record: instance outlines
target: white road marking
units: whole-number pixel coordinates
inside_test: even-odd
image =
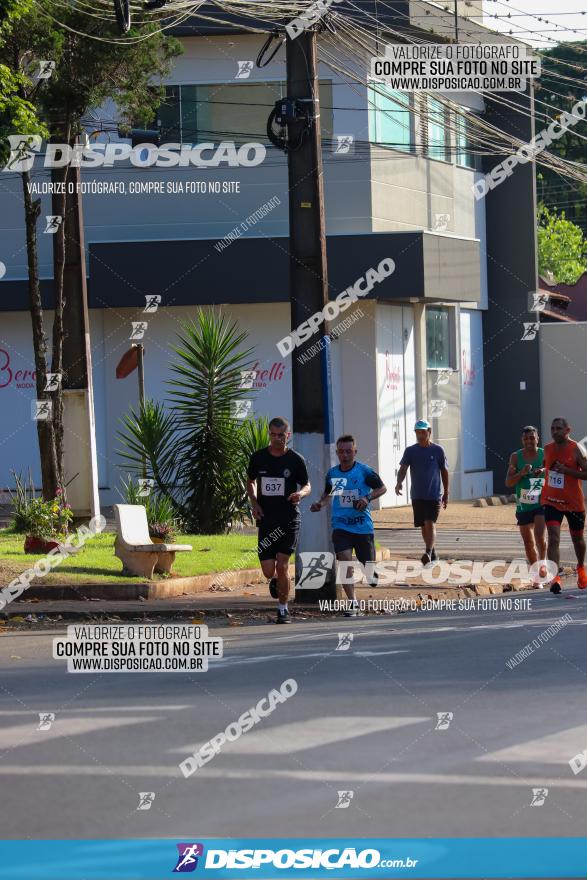
[[[561,789],[587,790],[587,781],[575,778],[565,779],[554,777],[487,776],[449,773],[388,772],[384,771],[362,772],[349,771],[348,766],[338,771],[266,769],[229,770],[224,767],[220,768],[211,764],[197,770],[197,775],[188,781],[183,776],[178,765],[137,765],[105,766],[96,764],[82,765],[68,763],[64,765],[34,765],[34,773],[38,776],[73,776],[138,777],[169,778],[181,780],[186,784],[193,783],[193,778],[205,781],[217,779],[221,782],[228,780],[250,780],[255,783],[264,780],[283,780],[318,783],[339,782],[347,787],[352,783],[363,783],[377,785],[454,785],[512,787],[521,787],[529,790],[537,785]],[[0,766],[0,776],[31,776],[31,765]]]
[[[415,724],[430,722],[430,718],[422,717],[373,716],[324,716],[303,721],[255,729],[233,742],[227,742],[223,745],[222,752],[233,754],[287,755],[384,731],[389,731]],[[185,755],[193,753],[203,744],[199,743],[171,749],[171,753]]]
[[[134,705],[83,707],[76,706],[75,709],[64,709],[60,710],[53,705],[46,706],[39,702],[39,711],[55,711],[59,717],[66,716],[71,714],[108,712],[113,713],[117,712],[162,711],[180,711],[194,708],[193,705],[150,705],[146,706]],[[28,716],[34,719],[38,717],[38,712],[27,710],[0,710],[0,717],[15,716]]]
[[[302,630],[291,637],[279,635],[273,632],[264,631],[264,638],[256,635],[248,635],[244,633],[240,636],[231,640],[232,644],[237,645],[241,649],[245,648],[266,647],[269,641],[267,635],[275,637],[270,642],[273,647],[278,647],[283,643],[299,642],[304,644],[310,641],[328,640],[333,638],[337,627],[356,627],[357,622],[361,625],[370,624],[370,626],[364,628],[369,637],[376,636],[385,636],[389,635],[389,629],[380,628],[380,621],[377,621],[377,629],[372,628],[376,620],[364,618],[354,619],[341,618],[335,620],[327,619],[296,625],[296,629]]]
[[[322,652],[302,653],[298,654],[294,653],[275,654],[269,655],[249,657],[245,655],[239,655],[213,660],[213,665],[209,668],[225,668],[228,666],[281,661],[289,661],[311,659],[340,658],[340,657],[356,655],[362,653],[357,651],[337,651],[334,636],[333,637],[331,650]],[[368,656],[375,656],[379,654],[392,654],[407,653],[406,649],[399,649],[390,651],[372,652]]]
[[[158,716],[140,716],[85,718],[56,718],[48,730],[38,730],[39,719],[37,714],[35,727],[35,721],[31,712],[31,723],[0,728],[0,750],[45,743],[49,740],[86,735],[102,730],[161,720]]]
[[[513,762],[551,764],[564,764],[570,775],[572,772],[567,762],[575,755],[587,748],[587,724],[563,730],[532,740],[527,740],[478,757],[476,761],[487,762]]]

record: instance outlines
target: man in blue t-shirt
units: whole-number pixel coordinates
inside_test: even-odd
[[[400,463],[395,490],[397,495],[403,494],[401,487],[409,467],[411,482],[411,497],[414,516],[414,526],[421,528],[425,546],[425,552],[420,559],[424,565],[438,558],[435,550],[436,524],[441,507],[447,508],[449,493],[449,482],[448,465],[445,453],[442,447],[431,442],[431,425],[423,419],[416,422],[414,429],[416,434],[417,443],[406,448]],[[441,494],[441,481],[444,490]]]
[[[350,561],[354,550],[357,558],[363,565],[376,560],[375,551],[374,528],[369,506],[371,501],[388,491],[379,476],[374,470],[356,460],[357,449],[354,437],[350,433],[337,438],[336,449],[339,465],[329,469],[326,475],[324,492],[319,500],[311,505],[310,510],[317,513],[332,497],[332,538],[337,559],[341,561]],[[347,597],[352,603],[345,615],[354,617],[359,615],[359,605],[356,599],[354,583],[343,584]]]

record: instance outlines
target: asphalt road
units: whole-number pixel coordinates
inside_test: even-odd
[[[482,559],[486,561],[503,559],[508,561],[517,558],[525,558],[524,546],[518,529],[510,531],[498,530],[490,531],[456,528],[438,528],[435,548],[440,558],[477,559]],[[419,558],[424,550],[420,529],[388,529],[376,528],[376,539],[383,546],[390,549],[394,554]],[[576,561],[571,538],[567,530],[563,527],[560,538],[560,563],[576,565]]]
[[[587,747],[586,653],[587,595],[569,589],[560,597],[537,593],[492,598],[532,603],[531,610],[429,612],[291,625],[253,627],[233,633],[223,629],[225,657],[201,673],[71,674],[51,654],[52,631],[6,632],[0,639],[0,761],[2,838],[241,837],[582,836],[584,827],[587,770],[574,776],[568,760]],[[297,681],[298,692],[186,780],[177,764],[290,677]],[[507,662],[535,639],[537,646],[527,658],[508,669]],[[573,618],[548,640],[542,633],[565,614]],[[140,791],[155,793],[149,809],[138,809]],[[56,715],[47,730],[39,730],[39,712]],[[549,789],[543,803],[531,805],[534,789]],[[347,650],[338,650],[339,633],[354,636]],[[437,730],[438,713],[453,713],[449,725]],[[337,805],[340,792],[353,792],[346,807]]]

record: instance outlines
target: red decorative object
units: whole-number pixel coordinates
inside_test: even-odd
[[[138,367],[138,348],[134,346],[124,353],[116,368],[116,378],[121,379],[126,377]]]
[[[59,547],[59,542],[52,540],[47,540],[31,535],[25,536],[24,553],[35,554],[43,553],[45,554],[54,549]]]

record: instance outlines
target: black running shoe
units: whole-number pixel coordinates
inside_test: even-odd
[[[278,599],[277,578],[274,577],[269,580],[269,590],[270,594],[274,599]]]
[[[291,618],[288,610],[286,609],[282,611],[278,609],[276,621],[277,624],[291,624]]]
[[[438,557],[434,548],[431,550],[430,557],[431,561],[434,562],[438,560]]]
[[[426,550],[426,552],[422,554],[421,559],[422,564],[424,565],[428,565],[431,561],[431,556]]]

